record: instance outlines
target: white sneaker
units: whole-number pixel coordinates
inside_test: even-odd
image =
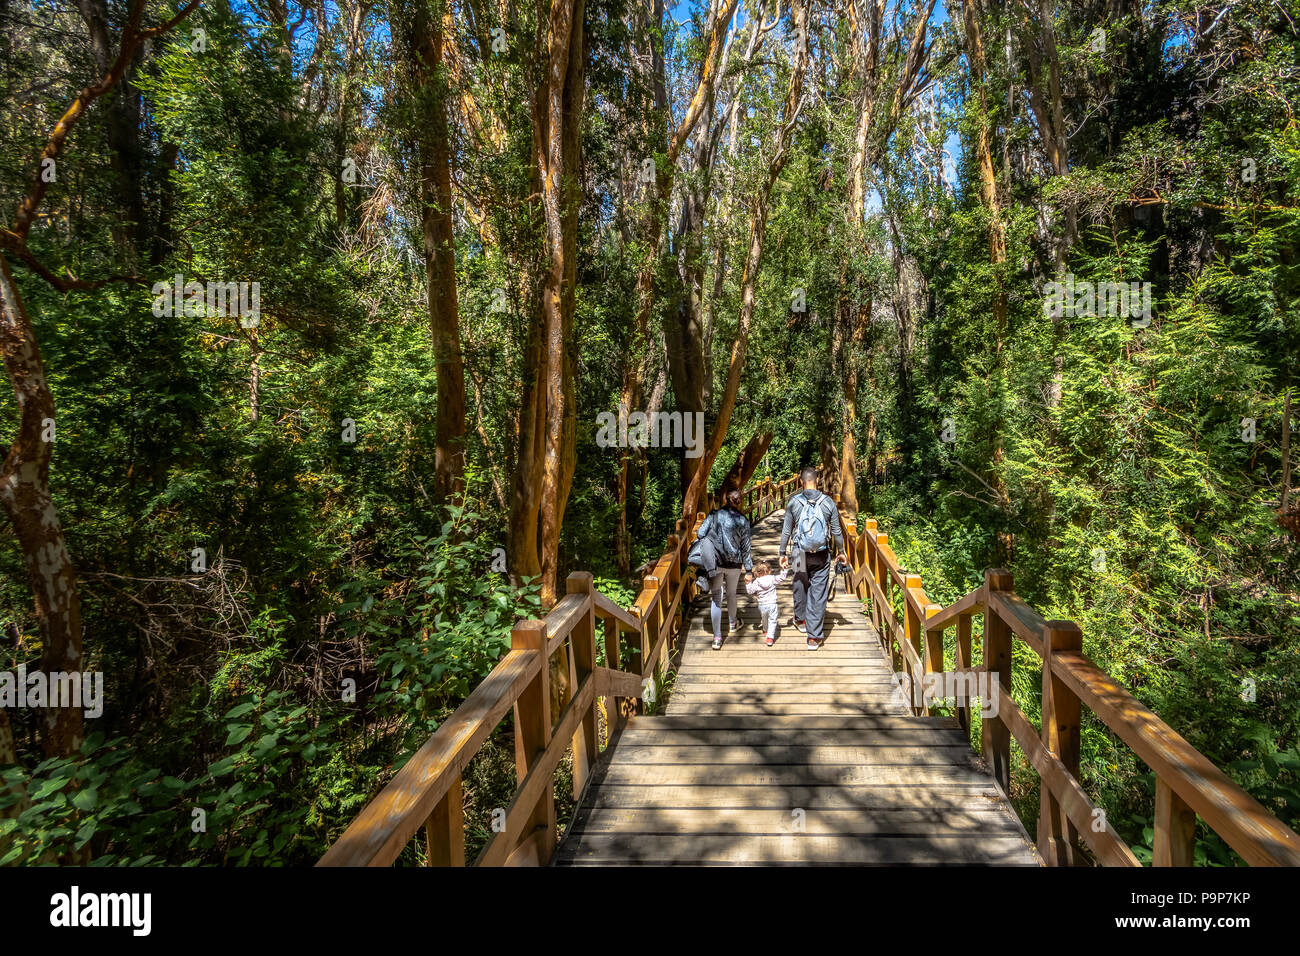
[[[711,646],[713,650],[717,650],[721,649],[722,645],[722,640],[721,636],[714,636]]]

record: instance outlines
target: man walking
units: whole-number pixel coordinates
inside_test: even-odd
[[[786,552],[793,531],[792,552],[794,560],[793,597],[794,608],[793,627],[807,635],[807,647],[812,650],[818,649],[824,640],[823,623],[828,594],[831,568],[830,544],[833,539],[840,561],[845,549],[837,508],[831,498],[818,490],[816,470],[807,466],[800,474],[803,489],[787,502],[779,548],[780,564],[784,568],[790,565]]]

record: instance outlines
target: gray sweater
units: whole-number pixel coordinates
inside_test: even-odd
[[[779,546],[779,554],[785,557],[788,541],[792,532],[798,525],[803,508],[814,502],[827,513],[827,527],[839,553],[846,550],[842,534],[838,510],[831,498],[818,491],[810,492],[805,490],[796,494],[787,502],[784,521]]]

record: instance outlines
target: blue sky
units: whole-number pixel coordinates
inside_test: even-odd
[[[693,12],[707,10],[709,0],[677,0],[668,7],[668,14],[678,23],[687,22]],[[947,23],[948,17],[946,0],[937,0],[929,22],[932,29]],[[944,145],[953,158],[955,164],[961,164],[961,143],[954,130],[948,136]],[[741,0],[741,8],[738,13],[739,24],[745,24],[756,0]],[[956,167],[945,170],[944,178],[951,188],[955,183]],[[869,201],[870,212],[880,209],[880,197],[873,193]],[[788,9],[788,4],[783,3],[783,10]],[[892,11],[895,0],[889,5]]]

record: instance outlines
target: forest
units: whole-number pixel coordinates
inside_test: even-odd
[[[1,393],[0,673],[94,674],[95,707],[56,706],[19,681],[0,682],[0,865],[310,865],[504,655],[514,623],[553,606],[570,571],[591,571],[599,591],[626,606],[680,518],[694,516],[721,489],[820,465],[846,514],[875,519],[936,602],[953,602],[1001,566],[1044,617],[1078,621],[1087,654],[1290,827],[1300,826],[1300,521],[1292,431],[1300,334],[1300,0],[181,0],[0,0],[0,347],[11,387]],[[1151,862],[1153,774],[1098,721],[1084,720],[1080,780],[1139,858]],[[486,745],[463,774],[471,851],[515,785],[509,734]],[[1039,812],[1035,772],[1016,750],[1011,799],[1026,822]],[[1037,720],[1037,665],[1017,646],[1016,699]],[[1241,865],[1226,843],[1202,832],[1197,864]]]

